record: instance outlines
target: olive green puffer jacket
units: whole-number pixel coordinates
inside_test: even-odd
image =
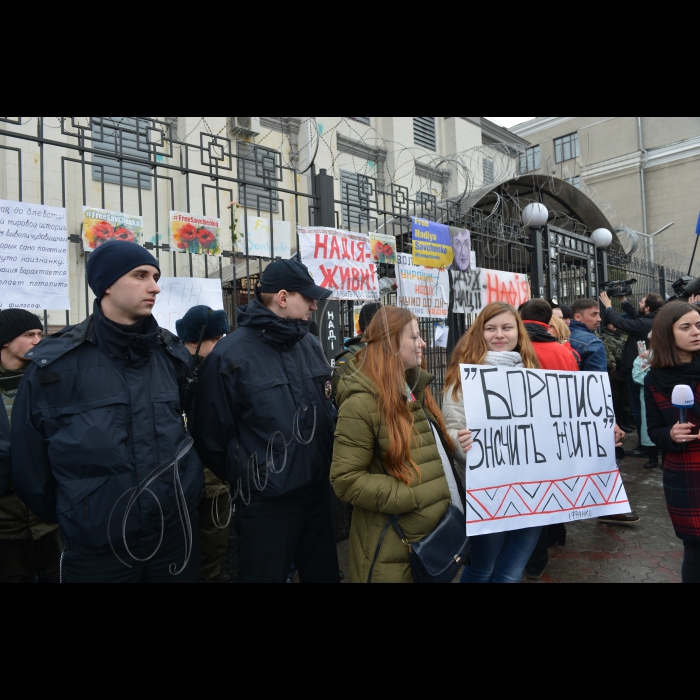
[[[414,370],[406,374],[410,386],[416,386],[414,393],[416,401],[410,405],[415,421],[415,434],[411,455],[420,468],[423,479],[411,487],[386,473],[382,463],[390,444],[386,421],[380,417],[375,387],[370,379],[356,368],[353,359],[346,373],[340,381],[336,399],[339,409],[339,417],[331,476],[334,489],[340,499],[354,506],[350,543],[350,583],[367,583],[382,534],[387,532],[373,570],[371,583],[413,583],[409,560],[409,551],[388,523],[388,515],[401,516],[399,522],[409,543],[419,542],[435,529],[446,513],[451,502],[450,492],[443,466],[428,419],[435,420],[423,408],[424,389],[434,378],[423,370]]]

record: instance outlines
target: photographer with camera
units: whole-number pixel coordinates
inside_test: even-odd
[[[628,334],[621,365],[618,369],[627,379],[629,398],[636,429],[640,438],[640,444],[631,456],[638,458],[649,458],[649,450],[641,444],[642,426],[642,416],[641,395],[632,375],[634,364],[640,353],[639,342],[646,343],[653,326],[656,315],[664,303],[662,297],[656,294],[650,294],[643,298],[637,308],[627,298],[632,292],[632,285],[637,282],[633,280],[612,285],[604,285],[605,290],[600,296],[601,302],[606,309],[605,324],[614,326],[618,330]],[[619,298],[622,303],[622,309],[630,319],[625,319],[612,308],[612,298]]]

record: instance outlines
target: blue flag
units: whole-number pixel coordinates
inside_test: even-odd
[[[699,235],[700,237],[700,219],[699,217],[696,231],[696,235]]]

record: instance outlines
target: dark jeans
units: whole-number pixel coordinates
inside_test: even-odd
[[[641,446],[642,430],[642,411],[640,387],[634,381],[632,373],[629,373],[627,380],[629,404],[638,433],[639,440]]]
[[[465,567],[461,583],[466,584],[517,584],[521,583],[524,571],[540,538],[542,528],[531,528],[507,533],[478,536],[471,539],[471,553],[469,566]]]
[[[335,537],[330,482],[309,488],[309,493],[300,496],[267,500],[254,500],[247,506],[240,507],[236,518],[240,563],[240,583],[285,583],[294,563],[298,571],[301,583],[340,583],[339,566]]]
[[[696,584],[700,583],[700,543],[696,542],[685,542],[685,554],[683,566],[683,584]]]
[[[0,583],[31,583],[35,581],[42,583],[58,583],[62,544],[59,532],[56,530],[37,540],[0,540]]]
[[[188,564],[184,571],[177,576],[171,572],[172,567],[178,572],[183,567],[185,559],[185,538],[183,529],[179,521],[167,529],[160,547],[154,557],[149,562],[136,562],[125,551],[117,550],[121,559],[132,568],[119,561],[113,552],[101,554],[84,554],[69,550],[64,551],[61,567],[61,581],[68,584],[85,583],[101,584],[108,583],[185,584],[198,584],[200,580],[200,552],[198,530],[198,513],[194,510],[190,512],[193,535],[192,551]],[[157,540],[147,545],[130,548],[135,559],[146,559],[154,553],[158,544]]]
[[[628,396],[627,377],[616,372],[610,375],[610,380],[614,410],[618,425],[623,425],[630,428],[634,423],[634,420],[630,410]]]

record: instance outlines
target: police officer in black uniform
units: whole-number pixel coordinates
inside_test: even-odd
[[[159,326],[152,314],[159,288],[160,264],[149,252],[136,244],[114,241],[103,244],[88,258],[87,279],[97,298],[92,317],[41,342],[26,357],[31,360],[13,408],[12,433],[13,488],[32,511],[47,522],[59,524],[65,549],[62,558],[62,580],[69,583],[120,582],[171,583],[199,582],[198,507],[202,492],[204,472],[183,418],[180,393],[189,378],[192,359],[180,340]]]
[[[329,476],[332,459],[335,424],[332,400],[332,372],[318,339],[310,335],[308,321],[320,301],[328,298],[332,293],[316,285],[307,268],[298,261],[279,261],[269,266],[251,304],[239,312],[239,329],[221,341],[202,365],[193,427],[197,449],[207,467],[231,485],[237,511],[234,520],[238,535],[241,583],[285,583],[293,562],[303,583],[339,583],[339,572]]]

